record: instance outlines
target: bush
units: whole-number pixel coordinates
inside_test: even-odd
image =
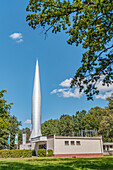
[[[48,149],[47,152],[48,152],[48,156],[53,156],[53,150],[52,149]]]
[[[38,157],[46,157],[46,149],[38,149]]]
[[[36,151],[34,149],[32,152],[33,157],[34,156],[36,156]]]
[[[32,150],[1,150],[0,153],[0,157],[3,158],[14,158],[27,157],[32,157]]]

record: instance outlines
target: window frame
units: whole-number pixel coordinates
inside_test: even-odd
[[[76,145],[81,145],[81,142],[80,141],[76,141]]]
[[[65,145],[68,146],[69,145],[69,141],[66,141],[65,141]],[[67,142],[67,145],[66,143]]]
[[[71,145],[75,145],[75,141],[70,141],[71,143]]]

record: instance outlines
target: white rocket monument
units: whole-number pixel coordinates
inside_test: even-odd
[[[41,95],[40,84],[39,69],[38,63],[38,59],[37,58],[36,65],[35,75],[34,82],[33,92],[32,101],[32,113],[31,128],[31,134],[30,138],[31,140],[35,138],[40,137],[42,136],[41,131]]]

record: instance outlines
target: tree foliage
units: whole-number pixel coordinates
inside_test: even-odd
[[[15,135],[15,134],[19,132],[19,127],[21,124],[21,122],[17,120],[17,118],[13,115],[14,116],[10,115],[10,113],[13,103],[7,104],[7,102],[4,98],[4,94],[6,93],[6,90],[2,90],[1,92],[0,90],[0,150],[3,149],[8,149],[9,147],[7,144],[9,134],[10,134],[10,149],[15,149],[16,147],[14,143]]]
[[[59,132],[61,136],[65,136],[64,135],[68,136],[68,135],[73,133],[73,120],[72,116],[66,115],[68,114],[64,115],[64,114],[60,117],[59,128]]]
[[[75,115],[71,116],[73,117],[74,129],[75,133],[76,132],[83,129],[83,126],[82,121],[81,121],[86,114],[86,111],[84,110],[80,111],[77,111]]]
[[[9,113],[10,114],[11,105],[14,103],[7,104],[7,102],[4,98],[4,94],[6,91],[7,90],[3,90],[1,91],[0,92],[0,149],[4,149],[7,148],[7,141],[9,132],[8,127],[10,124],[8,121],[10,117]]]
[[[76,0],[72,1],[68,0],[69,1],[63,0],[64,1],[56,0],[30,0],[26,10],[30,13],[25,17],[28,22],[29,26],[30,26],[34,29],[40,26],[44,28],[45,34],[51,29],[53,33],[61,32],[63,30],[69,37],[67,43],[71,45],[74,44],[77,46],[82,43],[82,46],[85,50],[82,57],[82,65],[77,71],[72,81],[71,87],[77,85],[80,89],[80,93],[82,90],[86,94],[88,99],[92,99],[94,94],[98,94],[99,92],[96,86],[96,84],[103,75],[103,84],[108,86],[112,83],[113,75],[112,62],[113,64],[113,46],[112,42],[113,34],[113,0],[89,0],[91,1],[83,0]]]
[[[57,119],[53,120],[51,119],[49,120],[44,122],[41,126],[41,131],[43,136],[47,136],[52,135],[54,134],[59,135],[59,120]]]
[[[11,115],[8,121],[10,124],[8,127],[8,130],[10,134],[10,149],[15,149],[18,147],[14,144],[15,138],[15,134],[18,134],[19,132],[19,126],[23,125],[21,123],[21,121],[18,121],[16,117],[13,115],[12,117]]]
[[[113,140],[113,95],[112,93],[111,97],[107,98],[108,102],[108,106],[102,110],[104,111],[103,114],[104,112],[102,119],[100,123],[99,132],[100,133],[103,135],[103,140],[105,141],[112,142]]]

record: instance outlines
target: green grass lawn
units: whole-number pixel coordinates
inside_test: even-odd
[[[61,158],[31,158],[27,159],[23,158],[19,159],[0,159],[0,170],[36,170],[65,170],[63,169],[70,170],[113,170],[113,157],[100,157],[96,158]]]

